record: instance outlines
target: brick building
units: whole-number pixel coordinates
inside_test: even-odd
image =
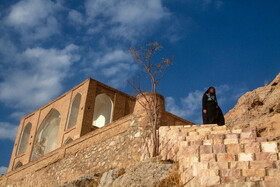
[[[133,112],[133,110],[135,103],[135,98],[122,92],[112,88],[93,79],[89,78],[80,84],[51,102],[28,115],[22,118],[19,128],[11,158],[8,171],[14,170],[49,153],[58,148],[71,142],[92,131],[112,122]]]

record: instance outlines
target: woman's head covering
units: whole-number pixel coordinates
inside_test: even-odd
[[[212,89],[214,89],[214,93],[213,93],[215,96],[215,88],[212,86],[208,88],[205,93],[210,93],[210,89],[214,88]]]

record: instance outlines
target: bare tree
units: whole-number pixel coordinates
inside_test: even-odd
[[[160,58],[154,59],[156,54],[163,48],[159,43],[150,41],[149,43],[144,46],[142,46],[138,49],[132,46],[129,51],[130,54],[133,58],[133,62],[139,64],[142,68],[142,73],[139,73],[136,80],[134,77],[128,82],[134,89],[133,95],[136,96],[140,94],[144,99],[144,101],[137,99],[137,102],[142,105],[146,112],[149,118],[149,123],[151,124],[152,128],[153,157],[157,156],[159,153],[159,136],[158,132],[159,114],[159,105],[158,101],[159,101],[157,93],[157,86],[162,78],[164,77],[167,67],[171,65],[173,57],[170,58],[164,57],[157,61]],[[148,79],[150,83],[147,89],[144,89],[141,83],[144,78]],[[145,94],[145,92],[152,92],[152,99]],[[152,156],[148,153],[150,158]]]

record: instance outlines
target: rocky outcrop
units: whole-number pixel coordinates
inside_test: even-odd
[[[250,92],[248,92],[239,99],[237,105],[225,115],[226,123],[227,126],[232,129],[237,129],[242,128],[240,129],[251,127],[255,127],[259,130],[257,131],[260,136],[267,137],[280,137],[280,73],[270,84],[263,87],[258,88]]]
[[[157,158],[153,158],[147,161],[139,162],[133,164],[126,168],[115,168],[101,174],[87,175],[78,179],[68,182],[60,187],[79,187],[83,186],[90,187],[127,187],[131,186],[152,187],[162,187],[166,186],[171,187],[176,187],[180,186],[180,175],[178,171],[178,166],[174,163],[166,161],[164,162]]]

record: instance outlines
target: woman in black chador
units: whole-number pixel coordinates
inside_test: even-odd
[[[214,87],[209,87],[207,91],[204,93],[202,101],[203,113],[203,124],[217,124],[220,126],[224,125],[225,123],[224,117],[222,112],[218,104]]]

